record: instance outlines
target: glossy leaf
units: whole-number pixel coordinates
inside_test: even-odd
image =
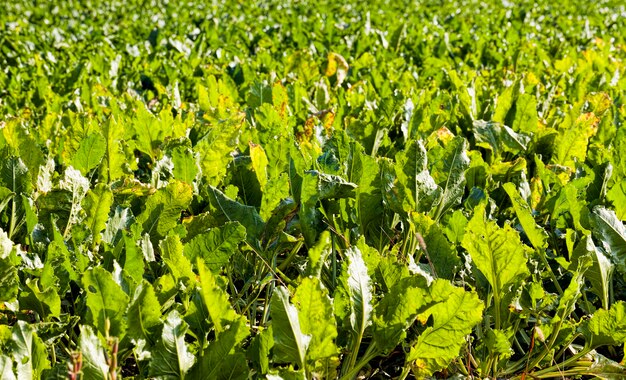
[[[83,369],[84,376],[96,380],[105,380],[109,379],[109,374],[110,368],[106,359],[106,351],[96,332],[95,333],[90,326],[81,326],[81,330],[79,347],[82,355]]]
[[[312,337],[303,333],[300,323],[298,310],[293,306],[289,300],[289,293],[287,289],[283,287],[277,287],[272,295],[271,304],[272,328],[274,340],[274,361],[278,363],[293,363],[297,365],[301,368],[304,368],[306,361],[306,354]]]
[[[51,367],[48,358],[47,348],[41,338],[37,336],[35,328],[31,325],[23,321],[18,321],[12,328],[12,338],[10,351],[16,363],[16,377],[19,379],[41,379],[44,370]]]
[[[161,338],[157,343],[152,353],[152,357],[149,368],[149,376],[153,376],[162,379],[184,379],[196,360],[195,356],[190,352],[190,348],[184,339],[189,326],[183,321],[177,311],[173,310],[166,316]]]
[[[593,231],[616,266],[616,268],[622,275],[626,275],[626,227],[617,217],[613,211],[598,205],[589,216],[593,227]]]
[[[82,283],[86,293],[86,301],[88,309],[86,315],[87,319],[96,328],[98,332],[104,336],[113,336],[120,337],[124,334],[126,327],[125,311],[129,301],[129,298],[118,284],[114,280],[111,273],[102,268],[98,267],[89,270],[82,275]]]

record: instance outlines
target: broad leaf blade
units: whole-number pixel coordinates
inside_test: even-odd
[[[616,345],[626,343],[626,302],[622,301],[618,301],[612,305],[609,310],[603,309],[596,311],[592,317],[587,323],[583,330],[589,340],[588,344],[594,348],[604,345]]]
[[[311,340],[309,344],[306,359],[313,363],[318,360],[327,358],[338,355],[338,349],[334,341],[338,335],[337,328],[333,312],[332,302],[327,291],[318,278],[310,277],[305,277],[298,286],[294,295],[293,301],[299,313],[299,320],[302,333],[311,336]]]
[[[161,306],[151,284],[144,279],[136,288],[132,299],[128,307],[127,318],[128,323],[127,336],[132,339],[144,339],[152,344],[155,340],[153,338],[156,330],[161,324]]]
[[[235,351],[242,341],[248,335],[249,331],[246,325],[245,318],[240,318],[233,322],[228,328],[217,335],[217,339],[209,343],[208,347],[203,351],[198,361],[189,374],[190,379],[222,380],[233,379],[247,379],[249,371],[245,356],[243,353]]]
[[[515,185],[511,183],[507,183],[502,186],[509,196],[518,219],[527,236],[531,243],[536,249],[541,250],[545,249],[547,246],[547,232],[538,226],[533,217],[529,206],[519,193]]]
[[[231,199],[219,190],[209,185],[208,194],[211,204],[215,210],[214,216],[219,222],[224,223],[236,221],[245,227],[247,234],[248,241],[258,239],[264,228],[264,223],[257,212],[255,207],[244,205]]]
[[[450,208],[460,202],[465,188],[465,172],[469,167],[470,161],[467,153],[468,143],[463,137],[456,136],[444,147],[429,150],[428,160],[432,163],[431,173],[437,184],[442,190],[441,194],[433,206],[432,214],[434,219],[437,220]]]
[[[298,310],[290,303],[288,290],[281,286],[275,289],[271,299],[271,305],[272,329],[274,336],[274,361],[277,363],[293,363],[304,369],[306,353],[311,340],[311,336],[306,335],[302,332],[299,320]]]
[[[0,378],[7,380],[14,380],[16,379],[15,375],[13,371],[13,363],[12,359],[8,356],[2,355],[0,355]]]
[[[467,225],[467,229],[462,242],[463,247],[469,252],[473,262],[485,277],[492,287],[496,297],[502,297],[509,287],[517,284],[530,274],[526,265],[527,261],[526,255],[528,250],[521,242],[518,233],[508,225],[503,228],[499,227],[495,221],[488,220],[485,214],[485,203],[483,202],[474,208],[474,215]]]
[[[209,316],[218,335],[226,331],[228,327],[243,320],[245,326],[245,318],[236,313],[229,300],[228,293],[218,285],[215,275],[207,269],[203,261],[198,258],[197,263],[201,289],[200,292],[201,297],[208,312]]]
[[[93,133],[82,140],[78,149],[72,158],[71,165],[78,170],[84,175],[86,175],[93,169],[99,165],[106,152],[106,141],[100,133]]]
[[[46,346],[40,337],[36,335],[35,327],[23,321],[18,321],[12,328],[12,334],[11,351],[14,359],[17,364],[16,373],[18,379],[40,379],[42,374],[45,369],[50,368],[50,363],[47,357],[48,355]]]
[[[617,217],[614,211],[605,208],[601,206],[596,206],[590,215],[590,219],[593,229],[593,233],[602,244],[605,250],[610,256],[616,266],[618,271],[624,276],[626,276],[626,227]]]
[[[238,245],[246,240],[246,230],[239,222],[229,222],[222,226],[214,228],[207,232],[193,237],[190,242],[186,244],[184,248],[185,255],[192,263],[198,257],[202,258],[210,270],[217,272],[228,263],[232,255],[236,253],[239,249]]]
[[[601,250],[597,248],[590,236],[585,236],[572,253],[571,262],[571,267],[576,268],[583,255],[589,255],[592,260],[592,265],[585,273],[585,279],[591,283],[591,290],[601,299],[603,308],[609,308],[609,294],[614,266]]]
[[[170,230],[177,225],[181,216],[181,211],[188,207],[192,198],[192,189],[190,185],[186,183],[178,181],[172,181],[164,188],[160,189],[154,194],[149,197],[145,204],[145,210],[138,216],[137,221],[142,227],[144,232],[147,232],[155,243],[160,239],[166,236]]]
[[[398,185],[403,187],[407,193],[407,200],[412,210],[422,212],[429,212],[434,201],[440,196],[441,191],[430,174],[427,167],[428,162],[426,149],[421,140],[409,141],[406,149],[396,155],[396,167],[401,169],[397,171]]]
[[[88,191],[83,201],[83,207],[86,213],[85,223],[91,231],[94,237],[93,238],[95,244],[99,243],[101,239],[101,233],[106,228],[106,224],[113,201],[113,194],[106,184],[98,184],[92,189]]]
[[[408,329],[414,321],[417,315],[425,305],[429,305],[431,300],[428,294],[428,285],[426,279],[420,276],[411,276],[403,279],[395,283],[389,290],[378,305],[376,309],[376,314],[374,318],[374,330],[373,335],[376,345],[385,353],[391,351],[405,338]]]
[[[434,305],[419,315],[418,320],[425,324],[428,318],[433,318],[433,325],[427,328],[419,337],[416,344],[412,346],[410,352],[406,358],[407,363],[411,363],[412,371],[418,378],[432,375],[435,372],[447,367],[452,360],[458,356],[460,349],[465,341],[465,336],[469,334],[474,326],[482,320],[483,303],[479,299],[476,293],[468,292],[461,288],[457,288],[444,280],[436,280],[429,289]]]
[[[91,328],[90,326],[84,325],[81,328],[80,342],[79,344],[81,355],[82,353],[83,366],[82,370],[85,377],[90,379],[99,380],[109,380],[109,366],[105,354],[105,348],[95,332]]]
[[[172,233],[162,240],[159,246],[162,253],[162,260],[167,266],[177,282],[187,283],[195,279],[195,275],[190,262],[184,254],[183,245],[178,235]]]
[[[149,367],[149,376],[153,376],[161,379],[184,379],[187,373],[192,367],[195,361],[195,356],[191,353],[188,345],[185,341],[185,336],[188,329],[188,325],[181,318],[177,311],[173,310],[167,316],[163,328],[162,335],[156,346],[152,351],[152,357]]]
[[[87,314],[87,320],[104,336],[112,336],[121,337],[124,333],[126,325],[125,312],[128,305],[129,298],[115,281],[112,276],[111,273],[100,267],[96,267],[85,272],[82,278],[82,283],[86,293],[86,301],[88,309]]]

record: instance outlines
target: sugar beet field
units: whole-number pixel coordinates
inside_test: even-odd
[[[59,2],[14,0],[0,3],[0,378],[4,380],[232,379],[305,380],[338,379],[626,379],[626,4],[619,0],[538,2],[505,0],[333,1],[68,0]]]

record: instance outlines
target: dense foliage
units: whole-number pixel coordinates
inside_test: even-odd
[[[268,2],[118,1],[1,2],[0,11],[0,372],[2,379],[56,378],[319,379],[459,377],[502,378],[624,377],[624,346],[626,342],[626,65],[626,7],[619,1],[510,2],[505,0],[400,2],[392,1]]]

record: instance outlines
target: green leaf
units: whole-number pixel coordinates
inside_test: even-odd
[[[423,307],[430,304],[431,300],[428,294],[428,285],[426,279],[420,276],[410,276],[402,279],[394,283],[381,300],[376,309],[376,314],[374,317],[374,328],[373,335],[374,341],[382,353],[387,353],[394,349],[399,343],[405,339],[409,328],[413,323],[416,317]]]
[[[263,220],[268,221],[271,216],[273,211],[278,207],[281,201],[289,197],[290,193],[290,185],[288,176],[284,171],[276,177],[271,177],[267,183],[266,187],[263,190],[262,200],[260,210],[260,215]]]
[[[185,336],[188,329],[188,325],[181,318],[177,310],[172,310],[167,316],[164,324],[161,338],[157,343],[156,347],[151,351],[152,356],[149,366],[149,376],[165,380],[184,379],[195,362],[195,356],[190,352],[190,348],[185,341]]]
[[[297,370],[297,371],[292,368],[281,368],[276,370],[272,370],[267,374],[266,379],[269,380],[305,380],[307,379],[305,370]]]
[[[306,274],[312,276],[319,278],[327,258],[331,254],[332,250],[331,243],[331,237],[329,231],[323,231],[315,245],[310,248],[307,252],[309,260],[308,259]]]
[[[219,125],[215,124],[198,133],[202,133],[194,149],[200,156],[200,163],[202,174],[210,186],[218,186],[225,174],[229,165],[232,161],[231,153],[235,150],[237,146],[243,120],[242,114],[235,112],[231,112],[228,119],[220,120]]]
[[[167,126],[151,113],[143,103],[141,103],[137,108],[136,117],[133,121],[132,125],[136,135],[135,140],[138,149],[147,154],[154,160],[158,159],[160,147],[167,135],[172,133],[171,125]]]
[[[590,221],[593,229],[593,233],[598,240],[602,242],[603,247],[608,254],[615,265],[617,270],[626,278],[626,228],[622,222],[618,219],[614,211],[605,208],[601,206],[596,206],[590,216]]]
[[[56,287],[57,294],[64,294],[69,288],[71,279],[79,283],[79,278],[70,260],[71,255],[64,243],[53,241],[48,246],[44,268],[41,278],[41,285],[46,287],[51,286]]]
[[[344,328],[348,329],[350,336],[350,342],[348,347],[350,354],[350,358],[348,362],[352,367],[357,356],[366,328],[372,323],[373,305],[373,297],[372,282],[368,273],[368,269],[363,259],[361,252],[358,247],[349,247],[345,252],[345,256],[346,260],[343,264],[338,286],[335,290],[335,313],[342,322]]]
[[[211,271],[217,272],[228,263],[230,259],[239,249],[239,244],[245,241],[246,237],[246,230],[239,222],[229,222],[220,227],[216,227],[205,233],[197,235],[193,238],[185,245],[184,250],[185,255],[192,263],[198,257],[202,258]]]
[[[215,211],[213,215],[217,221],[223,224],[234,221],[238,222],[245,227],[247,234],[248,241],[252,241],[259,238],[264,228],[264,223],[257,212],[255,207],[244,205],[229,198],[223,193],[210,185],[208,188],[208,196]]]
[[[45,369],[50,368],[50,363],[48,359],[48,355],[46,346],[40,337],[38,337],[34,326],[24,321],[19,320],[12,328],[12,339],[9,352],[11,352],[14,360],[17,364],[16,373],[18,379],[40,379],[42,374]]]
[[[411,210],[422,212],[426,212],[430,211],[433,202],[440,197],[441,191],[430,174],[427,167],[427,152],[421,140],[415,140],[407,143],[407,148],[396,155],[396,167],[402,170],[397,170],[398,186],[405,189],[408,194],[407,200]]]
[[[417,231],[422,235],[429,257],[435,269],[437,276],[448,279],[453,279],[461,266],[461,261],[458,256],[456,248],[450,244],[440,227],[439,223],[436,223],[425,214],[412,213],[411,217]]]
[[[547,248],[547,233],[540,227],[536,223],[529,206],[519,193],[516,187],[513,183],[507,183],[502,186],[510,198],[517,217],[523,229],[531,243],[536,249],[541,250]]]
[[[4,258],[0,258],[0,304],[6,302],[13,301],[17,297],[19,285],[19,280],[17,268],[8,257]]]
[[[589,257],[583,257],[582,260],[578,260],[578,265],[572,276],[569,284],[560,298],[555,314],[550,321],[551,325],[556,327],[556,334],[565,320],[566,325],[569,319],[576,308],[576,304],[582,295],[581,289],[582,290],[584,283],[584,274],[591,264],[591,261]]]
[[[469,222],[461,245],[467,250],[476,266],[485,277],[493,289],[494,299],[496,309],[496,329],[500,328],[500,310],[502,299],[523,280],[530,275],[527,265],[527,255],[530,249],[521,243],[518,233],[508,224],[501,228],[493,221],[487,219],[485,212],[485,201],[474,207],[474,215]]]
[[[106,141],[100,133],[92,133],[80,142],[80,146],[73,156],[70,164],[76,169],[78,169],[85,177],[89,172],[100,164],[106,152]]]
[[[249,106],[253,108],[257,108],[264,103],[271,103],[272,99],[272,87],[266,84],[256,82],[253,84],[251,84],[246,98],[246,102]]]
[[[80,328],[81,332],[80,336],[79,347],[82,357],[83,362],[82,371],[85,378],[97,380],[108,380],[110,368],[107,361],[105,353],[106,351],[96,333],[87,325],[81,325]]]
[[[338,355],[338,349],[334,341],[338,336],[336,322],[333,313],[333,308],[331,300],[326,289],[318,278],[310,277],[305,277],[298,286],[293,298],[293,302],[298,312],[300,325],[302,333],[311,337],[306,356],[307,361],[313,363],[318,360],[327,358]]]
[[[110,210],[113,203],[113,194],[107,185],[100,183],[88,191],[86,196],[83,201],[83,205],[86,215],[85,223],[91,231],[94,236],[94,244],[98,244],[101,239],[101,233],[106,227],[106,223],[108,219]]]
[[[252,340],[246,352],[246,354],[249,360],[256,365],[261,374],[265,374],[269,371],[270,355],[270,349],[274,346],[273,335],[271,325],[266,329],[260,329],[260,331]]]
[[[124,231],[130,227],[134,223],[134,218],[130,209],[121,207],[120,205],[116,205],[111,216],[106,223],[106,228],[101,238],[107,243],[113,246],[117,244],[124,236]]]
[[[556,150],[556,154],[553,159],[554,162],[560,165],[566,166],[574,170],[576,169],[576,162],[581,163],[585,161],[587,154],[587,149],[590,138],[597,132],[597,117],[591,113],[591,115],[587,114],[582,114],[577,120],[573,122],[568,118],[565,123],[565,127],[560,132],[555,142]]]
[[[10,239],[16,231],[18,225],[23,219],[24,210],[23,205],[19,196],[21,194],[29,196],[33,189],[32,180],[29,172],[25,164],[20,158],[14,157],[8,157],[4,156],[0,165],[0,184],[9,189],[15,194],[11,201],[10,225],[7,232]]]
[[[235,350],[249,333],[245,318],[239,318],[232,323],[227,329],[218,334],[216,340],[209,343],[208,347],[203,351],[196,364],[189,373],[189,378],[194,379],[218,380],[247,379],[249,372],[248,365],[244,354]]]
[[[82,277],[82,283],[86,293],[87,315],[87,321],[92,324],[104,336],[110,336],[121,337],[124,333],[126,326],[125,312],[129,302],[129,298],[115,281],[112,276],[111,273],[100,267],[96,267],[85,272]]]
[[[488,329],[485,338],[485,344],[489,351],[490,355],[497,355],[503,358],[510,358],[514,352],[511,346],[510,338],[507,334],[507,331],[501,330]]]
[[[171,181],[165,188],[161,188],[154,194],[149,196],[145,204],[145,210],[138,216],[137,221],[142,227],[144,232],[149,233],[154,243],[167,235],[169,231],[177,225],[181,216],[181,211],[188,207],[192,198],[192,189],[190,185],[179,181]]]
[[[280,286],[275,289],[271,299],[270,308],[271,306],[272,327],[274,342],[274,361],[277,363],[290,363],[298,365],[299,368],[305,368],[305,360],[311,337],[303,333],[300,325],[298,311],[289,301],[289,291],[285,288]]]
[[[585,273],[585,279],[591,283],[591,291],[599,297],[602,302],[602,307],[609,308],[609,293],[614,266],[601,250],[596,247],[591,236],[585,236],[571,254],[571,268],[576,269],[583,255],[589,255],[592,260],[592,265]]]
[[[515,103],[515,116],[512,125],[512,129],[515,131],[527,133],[536,133],[538,126],[537,101],[535,96],[530,94],[520,94]]]
[[[482,320],[483,303],[479,299],[476,293],[452,286],[447,280],[436,280],[429,288],[429,293],[434,305],[418,315],[418,320],[424,324],[429,318],[433,318],[433,324],[422,332],[406,357],[406,362],[411,364],[412,371],[417,378],[430,376],[435,372],[447,367],[452,360],[457,357],[461,348],[465,342],[465,336],[471,332],[473,327]]]
[[[476,144],[481,147],[492,150],[495,156],[499,157],[502,153],[507,152],[515,154],[526,151],[530,141],[530,137],[517,133],[512,129],[504,125],[497,123],[480,120],[474,120],[472,132],[473,132],[476,140]]]
[[[309,175],[314,179],[317,179],[316,183],[315,198],[317,200],[349,198],[354,197],[354,192],[357,187],[357,185],[347,181],[339,176],[320,172],[312,170],[305,173]],[[312,194],[308,194],[306,198],[313,198]],[[304,193],[301,197],[305,198]]]
[[[517,85],[511,85],[504,88],[501,94],[498,95],[496,104],[492,120],[499,123],[505,123],[506,117],[510,110],[513,104],[515,92],[519,90]]]
[[[52,286],[48,287],[41,291],[38,279],[27,279],[25,285],[27,286],[22,291],[20,295],[20,307],[26,310],[31,310],[36,312],[42,320],[46,320],[50,317],[54,317],[59,318],[61,311],[61,300],[57,292],[57,288]]]
[[[585,234],[589,231],[582,225],[584,213],[587,213],[587,205],[579,200],[579,190],[576,186],[576,182],[569,182],[559,190],[559,192],[554,201],[553,208],[551,211],[551,222],[555,223],[558,228],[568,227],[573,224],[576,229]]]
[[[243,319],[243,325],[245,325],[245,317],[239,316],[235,311],[229,300],[228,293],[218,285],[217,280],[213,273],[207,269],[203,261],[198,257],[197,264],[200,282],[200,295],[207,310],[216,332],[218,335],[226,331],[228,327]],[[239,342],[248,335],[249,331],[239,327],[239,331],[245,336],[237,337]]]
[[[365,236],[370,242],[380,236],[387,231],[381,230],[385,224],[385,215],[386,209],[383,203],[382,182],[380,176],[380,168],[377,159],[365,154],[361,145],[357,143],[351,143],[351,160],[349,161],[348,176],[349,181],[357,185],[355,191],[357,219],[356,220],[360,233]]]
[[[465,172],[469,167],[470,161],[467,152],[468,143],[464,138],[457,136],[452,139],[445,147],[439,147],[431,149],[428,153],[428,160],[431,164],[431,174],[438,186],[442,188],[441,194],[434,204],[432,213],[434,221],[438,221],[441,216],[451,207],[460,203],[464,190],[465,184]]]
[[[118,243],[123,245],[124,249],[120,258],[120,261],[123,266],[124,271],[130,275],[136,283],[140,283],[143,278],[145,269],[144,256],[142,250],[137,245],[133,237],[127,234],[123,234],[123,242]]]
[[[611,380],[617,380],[622,379],[626,370],[626,366],[609,359],[593,350],[586,355],[592,359],[592,363],[587,371],[585,371],[585,375],[591,376],[602,379]]]
[[[468,220],[465,216],[461,210],[455,210],[451,215],[449,219],[447,219],[444,225],[444,231],[446,235],[451,242],[455,244],[459,244],[462,242]]]
[[[199,169],[194,152],[190,147],[184,146],[177,146],[171,150],[171,156],[174,166],[173,171],[174,178],[187,183],[191,185],[198,175]]]
[[[128,161],[124,151],[122,142],[124,139],[125,121],[113,115],[105,122],[101,124],[101,132],[104,137],[106,145],[104,160],[99,168],[100,176],[104,183],[109,183],[125,175],[124,166]]]
[[[128,306],[127,319],[127,336],[131,339],[144,339],[152,344],[154,341],[153,337],[156,331],[161,324],[161,306],[155,294],[153,286],[144,279],[137,287],[134,292],[133,297]]]
[[[167,266],[177,282],[183,282],[186,286],[187,282],[195,280],[195,274],[193,273],[191,264],[187,257],[183,254],[183,246],[178,235],[172,233],[161,241],[159,246],[161,251],[161,257],[163,261]]]
[[[626,219],[626,180],[622,180],[622,181],[615,184],[613,186],[606,194],[606,198],[611,202],[618,218],[624,222]]]
[[[323,173],[315,170],[311,170],[305,172],[302,184],[301,197],[301,210],[299,214],[302,231],[306,242],[308,246],[312,246],[317,239],[317,236],[321,229],[319,225],[321,213],[317,209],[317,203],[322,200],[330,199],[353,198],[355,193],[356,185],[347,181],[339,176]]]
[[[618,301],[612,305],[609,310],[603,309],[597,310],[583,328],[588,340],[587,344],[589,347],[596,348],[603,345],[617,345],[626,343],[626,302],[622,301]]]

